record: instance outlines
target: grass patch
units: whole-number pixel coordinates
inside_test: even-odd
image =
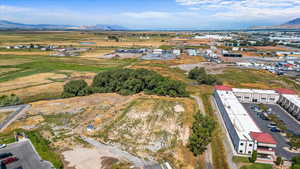
[[[247,157],[233,156],[233,160],[232,158],[233,162],[238,163],[249,163],[249,158]]]
[[[272,169],[273,168],[272,165],[268,164],[257,164],[259,163],[255,164],[248,165],[241,167],[241,169]]]
[[[9,144],[15,142],[16,140],[13,133],[6,133],[4,134],[0,134],[0,144]]]
[[[42,159],[48,161],[52,163],[56,169],[63,169],[63,164],[58,153],[53,149],[50,146],[50,142],[44,138],[42,136],[39,132],[38,130],[34,131],[26,131],[21,129],[17,129],[17,130],[7,133],[4,134],[0,134],[0,144],[6,144],[13,143],[16,141],[14,136],[16,132],[22,133],[24,132],[26,136],[30,139],[36,150]]]
[[[223,142],[222,130],[219,124],[220,123],[217,123],[215,131],[214,130],[211,144],[212,149],[213,161],[214,168],[223,169],[229,169],[228,162],[227,164],[226,158],[226,154]],[[218,121],[218,120],[213,111],[213,109],[210,100],[211,92],[212,91],[208,88],[205,93],[201,93],[201,97],[204,105],[205,107],[205,112],[212,117],[213,117],[214,120]]]
[[[36,131],[26,131],[25,133],[29,138],[37,151],[43,160],[45,160],[49,161],[53,164],[56,169],[63,169],[63,164],[58,153],[55,152],[50,146],[50,142],[42,137],[40,133]]]
[[[281,88],[287,88],[296,89],[296,90],[300,89],[300,85],[297,84],[285,76],[278,76],[271,73],[263,70],[243,69],[231,68],[227,68],[223,74],[217,75],[218,79],[224,82],[224,84],[239,88],[260,88],[264,89]]]
[[[67,113],[62,113],[58,114],[44,115],[43,117],[47,123],[52,124],[54,124],[58,126],[65,125],[71,122],[70,121],[70,120],[74,115]]]

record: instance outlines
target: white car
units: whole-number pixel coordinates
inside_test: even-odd
[[[0,149],[4,148],[8,145],[5,144],[0,144]]]

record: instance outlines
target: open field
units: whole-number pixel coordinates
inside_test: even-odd
[[[181,59],[148,61],[136,59],[101,59],[97,57],[123,47],[155,47],[162,46],[167,48],[172,46],[169,42],[173,35],[150,35],[150,40],[141,40],[138,35],[133,36],[128,33],[112,32],[103,33],[95,32],[4,32],[0,32],[1,46],[20,44],[45,44],[80,47],[90,47],[90,51],[81,53],[79,57],[51,57],[45,52],[35,51],[8,51],[4,50],[0,51],[0,95],[15,93],[26,103],[33,105],[24,117],[10,125],[6,132],[12,132],[16,129],[21,128],[27,130],[38,130],[37,138],[43,138],[49,141],[48,148],[65,159],[71,169],[75,166],[81,166],[77,160],[81,158],[81,154],[90,153],[85,159],[100,163],[101,154],[79,136],[87,136],[99,141],[115,146],[143,159],[154,159],[158,161],[168,161],[177,168],[185,169],[204,168],[205,163],[204,155],[196,158],[186,147],[194,114],[199,110],[196,102],[191,98],[175,98],[146,95],[142,93],[130,96],[122,96],[115,94],[95,94],[90,96],[61,99],[64,84],[69,81],[82,79],[91,84],[93,78],[98,72],[120,68],[143,68],[157,72],[163,76],[184,82],[187,86],[188,92],[192,95],[198,96],[203,100],[205,113],[216,119],[210,100],[213,90],[213,86],[201,85],[196,85],[194,81],[187,78],[187,72],[190,68],[182,70],[174,66],[198,64],[206,68],[208,73],[215,74],[218,79],[222,80],[224,84],[232,87],[269,89],[282,87],[299,90],[300,86],[296,84],[287,77],[274,75],[265,71],[232,68],[222,64],[208,64],[204,62],[204,58],[199,56],[192,57],[184,55]],[[213,164],[215,168],[229,168],[226,159],[226,154],[222,140],[224,136],[219,124],[217,130],[213,133],[212,148]],[[13,140],[11,136],[0,135],[0,142],[9,142]],[[119,42],[107,39],[108,35],[119,37]],[[206,41],[191,41],[192,44],[207,43]],[[83,45],[79,42],[96,42],[91,45]],[[86,130],[89,124],[95,128],[91,131]],[[84,163],[84,168],[90,163]],[[56,160],[57,166],[61,163]]]

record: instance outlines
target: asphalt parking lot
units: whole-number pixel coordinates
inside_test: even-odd
[[[293,159],[291,158],[297,155],[297,153],[292,153],[288,151],[285,150],[284,147],[289,147],[288,143],[285,137],[280,134],[281,133],[275,132],[271,132],[269,127],[267,126],[272,122],[263,120],[258,116],[257,117],[257,112],[256,112],[250,108],[256,104],[246,103],[242,104],[253,119],[259,128],[264,132],[271,134],[273,137],[277,142],[276,155],[279,156],[283,157],[289,160]],[[286,126],[290,131],[294,131],[296,134],[300,134],[300,125],[291,117],[278,105],[267,105],[268,107],[272,109],[272,113],[277,115],[286,125]]]
[[[0,149],[0,154],[5,153],[9,153],[9,152],[13,154],[13,156],[17,157],[19,160],[10,164],[9,164],[2,169],[50,169],[52,168],[52,164],[48,162],[41,160],[39,156],[33,148],[30,142],[28,141],[22,141],[20,142],[19,142],[7,145],[7,147],[2,149]]]

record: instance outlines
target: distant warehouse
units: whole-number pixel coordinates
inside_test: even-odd
[[[276,146],[276,142],[271,135],[267,133],[263,133],[257,126],[234,93],[234,91],[232,88],[224,86],[217,86],[214,95],[217,105],[221,114],[227,130],[235,150],[237,154],[246,155],[250,156],[255,149],[258,154],[258,160],[272,162],[276,159],[275,150]]]

